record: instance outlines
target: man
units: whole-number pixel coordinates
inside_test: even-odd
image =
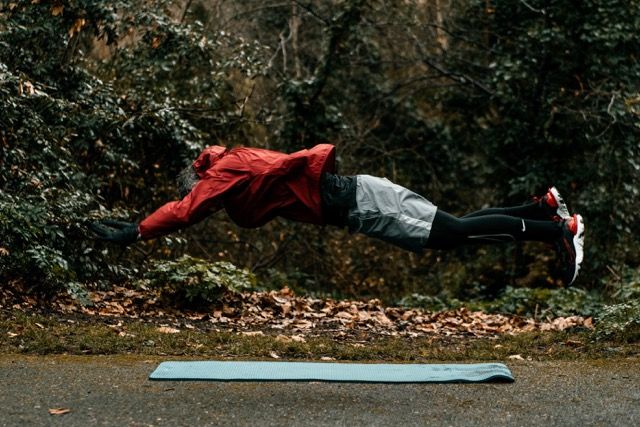
[[[512,241],[538,241],[555,243],[564,264],[563,280],[570,285],[577,276],[583,258],[584,224],[581,215],[571,215],[558,191],[553,187],[543,196],[526,205],[508,208],[488,208],[457,218],[443,211],[421,196],[386,179],[367,175],[345,176],[335,175],[335,146],[320,144],[310,149],[288,154],[262,149],[242,147],[228,149],[220,146],[212,146],[205,149],[191,166],[180,174],[179,181],[182,200],[167,203],[138,224],[109,220],[91,224],[91,228],[101,239],[126,244],[158,237],[199,222],[215,211],[224,208],[232,220],[241,227],[258,227],[278,216],[293,220],[321,225],[335,225],[389,242],[405,249],[420,253],[425,249],[448,249],[467,244]]]

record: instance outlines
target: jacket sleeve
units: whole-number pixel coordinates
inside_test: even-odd
[[[141,239],[149,239],[168,234],[201,221],[222,207],[222,196],[230,189],[242,182],[241,178],[231,179],[222,179],[222,177],[210,177],[200,180],[188,194],[182,200],[169,202],[158,209],[142,221],[139,227]]]

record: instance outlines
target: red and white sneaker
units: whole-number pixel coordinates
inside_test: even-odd
[[[538,201],[540,207],[545,210],[550,218],[555,221],[560,221],[567,220],[571,218],[568,208],[556,187],[552,185],[544,196],[535,199]]]
[[[583,219],[581,215],[575,214],[562,222],[562,236],[558,239],[557,244],[559,254],[562,258],[563,266],[563,280],[567,285],[571,285],[575,280],[578,274],[583,259],[584,253],[583,249],[584,245],[584,237],[585,229]]]

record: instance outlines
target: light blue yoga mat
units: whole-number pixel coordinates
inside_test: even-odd
[[[462,364],[366,364],[344,363],[282,362],[248,361],[172,361],[161,363],[149,377],[150,380],[165,380],[242,381],[316,381],[339,382],[384,383],[418,383],[479,382],[513,382],[514,379],[508,367],[500,363]]]

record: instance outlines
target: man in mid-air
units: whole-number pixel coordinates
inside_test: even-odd
[[[443,211],[423,197],[386,179],[368,175],[342,176],[335,174],[335,146],[321,143],[313,148],[289,154],[259,148],[210,146],[203,151],[191,166],[180,173],[178,184],[182,199],[165,204],[138,224],[111,220],[97,221],[90,226],[100,239],[126,244],[162,236],[197,223],[219,209],[224,209],[238,226],[250,228],[259,227],[276,217],[320,225],[334,225],[383,240],[419,254],[425,249],[449,249],[468,244],[514,241],[541,241],[555,244],[563,263],[563,281],[569,285],[576,279],[583,258],[584,224],[581,215],[571,214],[556,188],[552,186],[546,194],[525,205],[505,208],[486,208],[459,218]]]

